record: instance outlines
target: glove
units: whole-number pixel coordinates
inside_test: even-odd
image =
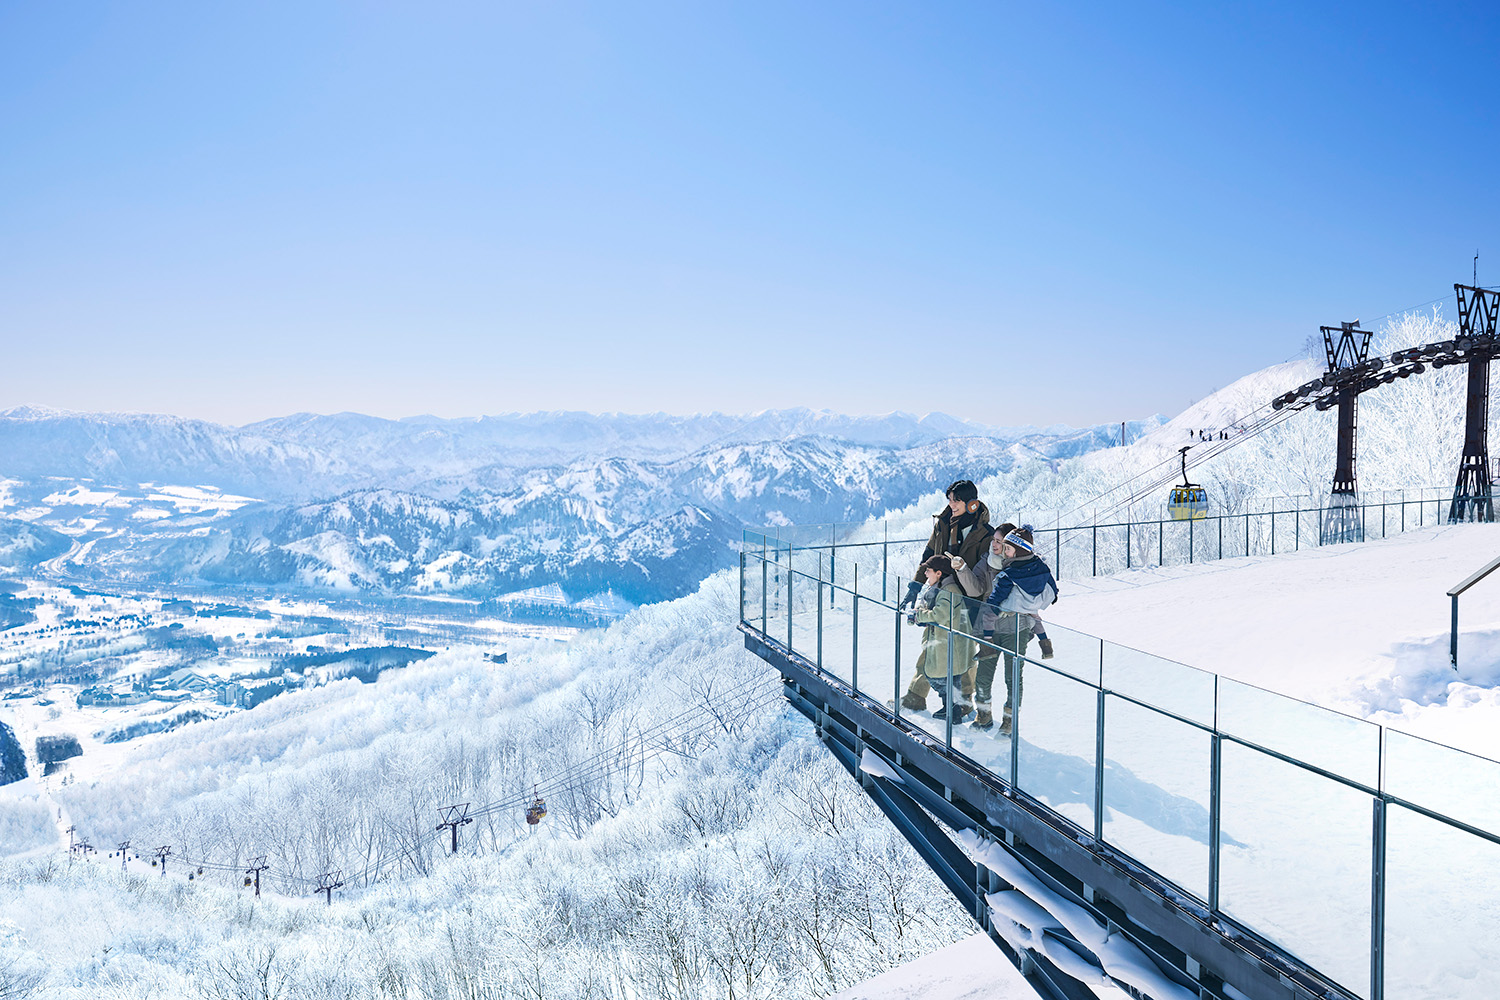
[[[898,606],[898,611],[907,607],[915,604],[918,595],[924,584],[913,580],[909,585],[906,594],[904,598]]]
[[[938,592],[938,588],[930,584],[923,586],[920,592],[916,604],[918,609],[930,610],[934,608],[936,603]]]

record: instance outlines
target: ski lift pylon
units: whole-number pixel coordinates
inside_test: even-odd
[[[1174,520],[1192,520],[1206,518],[1208,510],[1208,501],[1206,491],[1202,486],[1192,483],[1188,480],[1186,466],[1186,455],[1191,446],[1185,446],[1180,449],[1180,454],[1183,482],[1174,486],[1170,493],[1167,506],[1170,517]]]

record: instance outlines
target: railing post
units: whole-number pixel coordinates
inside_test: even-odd
[[[1096,844],[1103,841],[1104,789],[1105,731],[1105,715],[1106,697],[1102,684],[1097,690],[1096,707],[1096,758],[1094,804],[1094,837]]]
[[[1217,524],[1218,546],[1218,560],[1222,562],[1223,556],[1223,515],[1216,518]]]
[[[1161,520],[1156,521],[1158,532],[1158,567],[1164,567],[1164,535],[1165,531],[1164,526],[1166,522]]]
[[[1275,516],[1276,512],[1273,503],[1270,513],[1271,550],[1271,555],[1276,555],[1276,545]]]
[[[1450,663],[1456,671],[1457,668],[1457,655],[1459,607],[1459,595],[1455,594],[1451,597],[1450,657]]]
[[[829,579],[830,587],[830,599],[829,604],[830,608],[834,606],[835,596],[836,572],[836,546],[830,546],[830,553]],[[820,560],[820,579],[822,575],[821,570],[821,557]]]
[[[859,690],[858,675],[859,597],[856,585],[855,593],[852,599],[852,637],[851,660],[851,684],[857,694]]]
[[[899,608],[894,611],[894,645],[893,684],[894,692],[893,713],[899,719],[901,715],[903,691],[901,690],[900,679],[902,674],[901,663],[901,621],[902,613]]]
[[[741,623],[745,622],[745,613],[744,599],[746,579],[746,558],[744,548],[743,539],[739,555],[739,615]]]
[[[954,689],[953,655],[954,633],[952,629],[953,619],[953,601],[950,601],[948,611],[947,648],[947,664],[946,695],[943,700],[945,721],[945,746],[951,750],[952,746],[953,715],[957,700]]]
[[[1012,712],[1011,716],[1010,753],[1010,785],[1013,793],[1018,790],[1019,748],[1020,675],[1021,667],[1019,653],[1013,653],[1008,659],[1007,669],[1010,673],[1011,681],[1009,693]],[[1014,637],[1012,650],[1019,651],[1020,616],[1016,615],[1014,623]],[[1006,657],[1003,650],[1002,658]]]
[[[1250,514],[1248,509],[1245,514],[1245,557],[1250,556]]]
[[[1211,923],[1217,925],[1220,899],[1220,833],[1222,786],[1222,745],[1221,738],[1216,726],[1211,736],[1209,826],[1209,861],[1208,902]],[[1217,696],[1217,678],[1215,684]]]
[[[1061,528],[1054,529],[1055,545],[1055,554],[1054,563],[1052,567],[1055,579],[1061,579],[1060,560],[1060,546]]]
[[[890,600],[887,592],[888,580],[888,558],[889,554],[888,549],[888,526],[886,529],[886,536],[882,543],[882,601]]]
[[[816,665],[820,673],[823,667],[823,631],[824,613],[822,595],[824,585],[822,569],[822,560],[821,553],[819,553],[819,570],[815,605],[816,605]]]
[[[1130,535],[1131,531],[1131,523],[1129,520],[1129,511],[1127,510],[1126,515],[1127,519],[1125,525],[1126,531],[1125,535],[1126,567],[1127,570],[1131,568],[1131,539]]]
[[[1091,546],[1092,552],[1092,563],[1091,576],[1097,577],[1097,544],[1098,540],[1097,529],[1097,524],[1092,525],[1092,542]]]
[[[1386,800],[1378,794],[1373,800],[1371,932],[1370,1000],[1384,1000],[1385,895],[1386,871]]]
[[[787,612],[787,650],[793,649],[793,628],[794,618],[793,595],[793,559],[792,550],[789,544],[788,550],[786,608]]]
[[[766,547],[764,534],[762,537],[762,552],[761,565],[762,569],[761,594],[762,620],[761,633],[765,637],[768,633],[768,566],[766,558]]]
[[[1193,564],[1194,560],[1195,518],[1189,518],[1189,565]]]

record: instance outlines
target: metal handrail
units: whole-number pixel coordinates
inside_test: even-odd
[[[1301,507],[1209,515],[1202,518],[1179,520],[1168,518],[1033,529],[1038,552],[1050,557],[1050,566],[1058,580],[1107,575],[1118,570],[1159,566],[1177,563],[1185,553],[1185,563],[1210,562],[1239,555],[1277,554],[1279,541],[1286,550],[1299,550],[1303,539],[1316,547],[1334,543],[1324,539],[1320,530],[1305,532],[1304,516],[1310,516],[1313,529],[1319,529],[1330,511],[1358,511],[1362,529],[1368,516],[1371,534],[1358,540],[1374,540],[1374,517],[1379,517],[1379,537],[1427,526],[1425,506],[1434,506],[1433,525],[1444,523],[1443,498],[1376,501],[1349,508]],[[744,529],[741,545],[766,548],[828,551],[837,558],[840,551],[880,550],[884,570],[893,546],[922,544],[927,536],[896,538],[887,536],[855,541],[833,536],[818,540],[815,534],[807,542],[776,536],[780,528]],[[1114,543],[1124,531],[1124,565],[1113,569],[1099,564],[1107,546],[1100,534],[1114,532]],[[1150,537],[1156,540],[1156,560],[1135,558],[1131,539],[1133,531],[1148,548]],[[1091,572],[1073,572],[1075,565],[1064,566],[1064,554],[1074,554]],[[1174,552],[1164,548],[1169,531],[1175,531]],[[1408,516],[1408,508],[1414,506],[1418,516],[1414,523]],[[1243,538],[1242,548],[1230,537],[1230,531]],[[1277,519],[1290,520],[1290,527],[1278,528]],[[1292,532],[1291,546],[1284,545],[1287,529]],[[1256,545],[1251,540],[1251,525],[1256,525]]]
[[[1459,606],[1459,596],[1500,567],[1500,556],[1491,561],[1461,582],[1448,590],[1447,594],[1451,599],[1450,658],[1451,665],[1457,671],[1457,645]]]

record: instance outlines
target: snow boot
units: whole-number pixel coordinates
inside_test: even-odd
[[[933,713],[933,719],[940,721],[946,720],[951,712],[953,725],[959,725],[972,713],[968,705],[956,702],[950,706],[946,705]]]
[[[1012,732],[1012,716],[1010,710],[1008,709],[1004,711],[1002,720],[998,730],[998,735],[1009,736]]]
[[[979,709],[976,718],[971,725],[973,729],[984,732],[989,732],[994,726],[992,714],[989,710]]]
[[[908,690],[903,696],[901,700],[902,707],[911,711],[921,711],[927,709],[927,700],[925,696],[919,696]]]
[[[1054,648],[1050,638],[1044,637],[1039,637],[1038,641],[1042,656],[1042,659],[1051,659],[1054,655]]]

